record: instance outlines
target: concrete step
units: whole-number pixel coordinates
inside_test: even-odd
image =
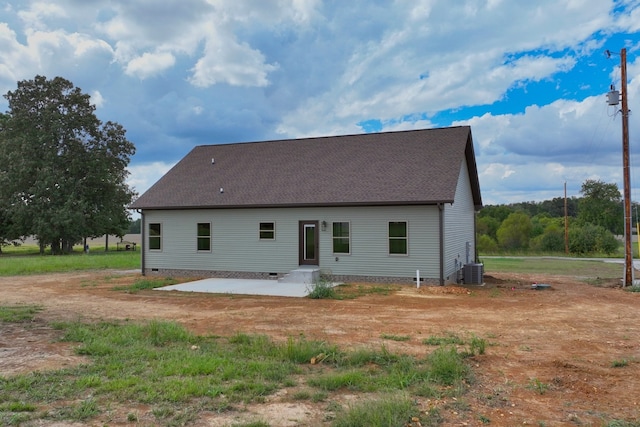
[[[320,269],[313,267],[301,267],[293,270],[284,276],[278,279],[278,282],[283,283],[294,283],[309,284],[313,284],[318,282],[320,278]]]

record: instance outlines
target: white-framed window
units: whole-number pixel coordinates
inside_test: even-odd
[[[162,223],[149,223],[148,228],[148,244],[149,250],[155,250],[159,251],[162,250]]]
[[[197,223],[197,251],[202,252],[211,252],[211,223],[207,222],[205,223]]]
[[[334,254],[350,254],[350,223],[345,221],[346,222],[332,222],[332,246]]]
[[[275,240],[275,222],[269,221],[259,222],[259,240]]]
[[[408,221],[389,221],[388,226],[388,246],[390,255],[408,255]]]

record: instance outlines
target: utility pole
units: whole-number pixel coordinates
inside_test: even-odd
[[[569,226],[568,221],[568,217],[567,196],[567,184],[565,180],[564,187],[564,207],[565,231],[565,253],[569,255],[569,249],[568,228]]]
[[[620,98],[622,103],[621,113],[622,117],[623,176],[624,192],[624,209],[625,265],[623,287],[633,286],[633,268],[632,247],[631,243],[632,239],[632,228],[631,224],[632,220],[630,178],[629,151],[629,137],[628,122],[629,114],[627,92],[626,47],[620,51],[621,69],[621,94],[618,93],[612,85],[607,97],[609,105],[618,105]],[[606,53],[609,58],[612,54],[607,49]]]

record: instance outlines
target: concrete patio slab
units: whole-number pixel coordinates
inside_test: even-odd
[[[282,283],[275,280],[226,279],[224,278],[209,278],[185,283],[156,288],[156,290],[165,291],[178,291],[229,294],[250,295],[282,296],[287,297],[306,297],[310,289],[310,285],[302,283]]]

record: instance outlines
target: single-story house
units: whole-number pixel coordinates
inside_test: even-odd
[[[272,141],[197,146],[129,207],[142,213],[142,274],[240,278],[280,278],[302,267],[330,274],[339,281],[413,282],[417,279],[436,284],[460,280],[464,265],[476,262],[475,214],[482,206],[474,149],[470,126]]]

